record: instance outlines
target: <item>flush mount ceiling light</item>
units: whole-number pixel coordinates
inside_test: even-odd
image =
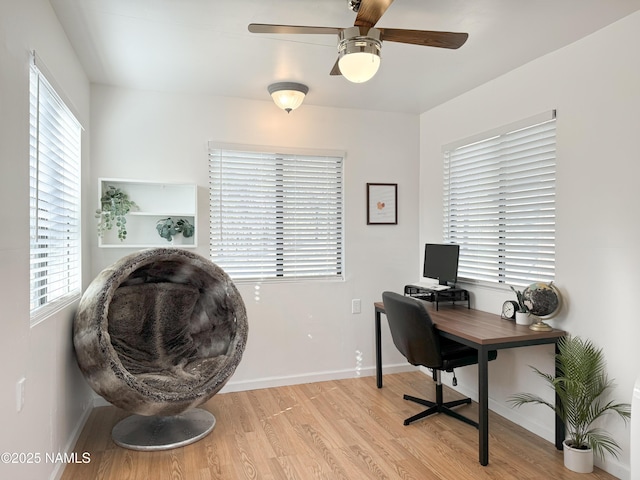
[[[341,74],[348,80],[355,83],[362,83],[368,81],[375,75],[379,68],[380,64],[380,51],[381,47],[380,34],[380,30],[374,28],[370,28],[366,36],[361,36],[359,27],[350,27],[340,32],[339,36],[338,51],[339,55],[338,60],[338,66]]]
[[[291,82],[280,82],[269,85],[268,90],[276,105],[288,113],[300,106],[309,90],[307,86],[299,83]]]

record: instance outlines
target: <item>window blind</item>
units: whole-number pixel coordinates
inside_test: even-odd
[[[524,126],[520,125],[453,148],[444,150],[444,241],[460,244],[459,277],[473,280],[518,285],[525,285],[535,281],[552,281],[555,276],[555,172],[556,165],[555,112],[545,115],[546,119],[532,119]]]
[[[80,164],[81,126],[53,89],[35,63],[30,70],[30,300],[31,324],[35,323],[58,304],[80,294],[81,288],[80,243]]]
[[[212,259],[234,279],[285,279],[318,278],[341,279],[343,274],[343,195],[342,174],[343,160],[342,156],[285,154],[212,148],[210,150],[210,252]]]

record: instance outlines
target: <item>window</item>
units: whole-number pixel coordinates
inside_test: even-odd
[[[556,164],[555,131],[555,111],[476,138],[461,142],[457,145],[445,147],[444,156],[444,241],[460,244],[459,277],[471,280],[501,284],[526,285],[535,281],[552,281],[555,275],[555,168]]]
[[[249,149],[238,150],[217,148],[213,144],[210,148],[210,251],[212,259],[234,279],[343,279],[343,244],[342,155],[307,155],[260,152]]]
[[[30,299],[31,325],[35,324],[47,314],[79,295],[81,290],[80,234],[80,161],[81,127],[34,62],[30,72]]]

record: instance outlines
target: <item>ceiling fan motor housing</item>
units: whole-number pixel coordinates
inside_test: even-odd
[[[380,30],[374,28],[370,28],[366,36],[360,35],[360,27],[351,27],[343,30],[339,35],[338,52],[341,56],[354,53],[367,53],[380,56],[381,47],[382,43],[380,39]]]

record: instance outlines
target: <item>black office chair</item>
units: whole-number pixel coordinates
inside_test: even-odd
[[[386,314],[394,343],[398,349],[412,365],[424,366],[432,370],[433,378],[436,383],[436,401],[433,402],[408,395],[404,395],[403,399],[412,401],[428,407],[425,411],[404,420],[404,426],[435,413],[443,413],[453,417],[477,428],[478,423],[452,410],[452,407],[471,403],[471,399],[467,398],[448,402],[443,402],[443,387],[441,381],[441,371],[452,372],[454,368],[470,365],[478,363],[477,350],[439,335],[423,302],[414,298],[405,296],[392,292],[384,292],[382,296]],[[489,351],[489,360],[494,360],[497,356],[497,351]]]

